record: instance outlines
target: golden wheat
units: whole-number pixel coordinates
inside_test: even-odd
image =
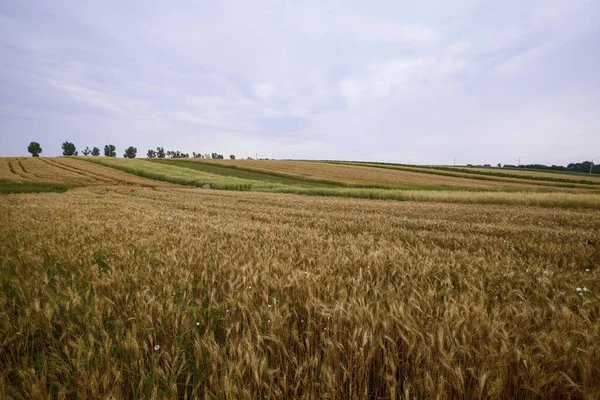
[[[598,398],[600,394],[600,301],[599,248],[600,215],[596,210],[497,205],[424,203],[313,197],[280,194],[227,192],[196,189],[174,190],[100,186],[75,189],[63,194],[8,195],[0,197],[0,383],[0,398],[328,398],[332,399],[395,398]]]
[[[559,191],[564,190],[574,191],[591,188],[584,185],[568,185],[551,182],[525,181],[518,179],[490,177],[485,176],[480,178],[469,174],[449,173],[430,174],[418,168],[402,170],[387,168],[383,165],[376,167],[365,165],[358,165],[335,163],[296,161],[283,161],[271,160],[267,161],[247,160],[203,160],[193,159],[193,161],[211,163],[219,165],[234,165],[256,171],[263,172],[275,173],[294,178],[339,182],[355,186],[386,185],[394,186],[403,185],[412,186],[419,185],[424,187],[428,186],[449,189],[478,189],[501,190]]]
[[[531,187],[548,187],[578,189],[594,189],[599,190],[597,186],[588,182],[596,180],[592,179],[585,180],[579,175],[572,175],[545,173],[536,174],[535,172],[529,173],[529,170],[521,171],[511,171],[517,173],[509,173],[505,174],[505,170],[501,169],[484,168],[448,167],[450,166],[438,167],[434,166],[430,167],[425,167],[388,164],[381,164],[354,162],[338,162],[342,165],[350,165],[386,169],[423,174],[430,174],[465,179],[476,179],[482,181],[491,181],[513,183],[527,184]],[[499,174],[508,175],[510,176],[495,176],[494,173]],[[486,172],[490,174],[477,174],[474,172]],[[569,182],[561,182],[560,179],[564,179]]]
[[[57,183],[75,185],[109,185],[122,184],[157,187],[155,186],[173,187],[177,185],[143,178],[114,169],[72,158],[58,158],[34,157],[26,158],[19,158],[0,158],[0,180],[43,183]]]
[[[467,169],[482,172],[498,172],[504,174],[523,176],[547,178],[552,178],[567,179],[575,181],[587,181],[600,182],[600,176],[597,174],[586,174],[572,173],[560,171],[546,172],[526,169],[520,170],[501,168],[485,168],[469,167]],[[466,168],[464,167],[455,167],[458,168]]]

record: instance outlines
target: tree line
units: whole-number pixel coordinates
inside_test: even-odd
[[[150,148],[147,152],[147,158],[190,158],[189,153],[185,153],[178,150],[174,151],[169,150],[165,151],[163,147],[157,147],[156,150]],[[78,156],[79,154],[74,143],[66,141],[62,144],[62,156]],[[31,142],[26,150],[34,157],[38,157],[42,152],[42,146],[37,142]],[[223,155],[218,153],[204,154],[193,152],[192,155],[193,158],[220,159],[224,159]],[[109,157],[117,157],[116,148],[113,144],[104,145],[104,156]],[[81,152],[85,156],[100,156],[100,149],[96,147],[91,148],[87,147]],[[123,155],[124,158],[136,158],[138,149],[130,145],[125,151]],[[229,157],[231,159],[237,159],[232,153]]]

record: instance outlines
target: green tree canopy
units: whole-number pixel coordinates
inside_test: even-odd
[[[104,155],[107,157],[116,157],[116,149],[114,145],[110,144],[109,145],[105,145],[104,150]]]
[[[31,153],[33,157],[39,157],[39,154],[42,153],[42,149],[39,143],[37,142],[31,142],[28,147],[28,152],[30,152]]]
[[[78,154],[76,150],[76,148],[74,144],[70,142],[66,141],[62,144],[63,156],[77,156]]]
[[[137,148],[133,147],[134,146],[129,146],[125,151],[125,152],[123,155],[124,158],[135,158],[137,154]]]

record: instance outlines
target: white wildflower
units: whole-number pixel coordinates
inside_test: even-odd
[[[157,351],[160,349],[160,344],[159,346],[158,344],[154,346],[154,350]]]

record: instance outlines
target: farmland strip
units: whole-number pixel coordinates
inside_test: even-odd
[[[91,178],[102,182],[109,183],[115,183],[115,180],[108,178],[97,176],[93,173],[87,172],[63,165],[53,160],[45,159],[41,159],[46,163],[60,169],[89,178]]]
[[[28,173],[27,173],[23,170],[21,165],[17,159],[10,161],[10,166],[11,172],[12,172],[22,178],[28,180],[32,179],[31,178]]]

